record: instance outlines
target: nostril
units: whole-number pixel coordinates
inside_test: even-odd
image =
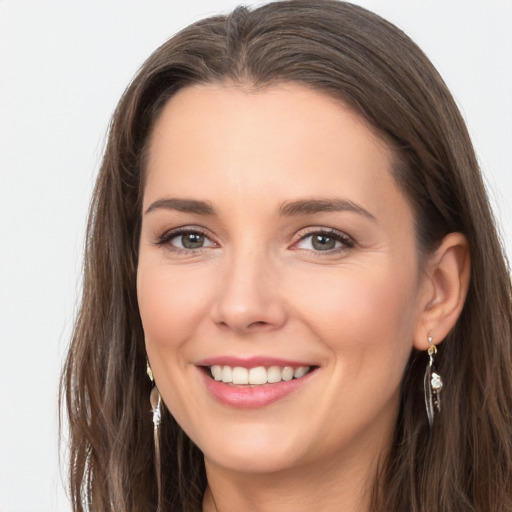
[[[265,326],[269,323],[262,321],[255,321],[257,322],[253,322],[248,325],[248,328],[250,328],[254,326],[256,327],[261,326]]]

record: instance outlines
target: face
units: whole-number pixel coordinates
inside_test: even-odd
[[[401,377],[411,351],[422,286],[414,235],[412,210],[391,176],[392,153],[358,116],[333,99],[297,85],[282,85],[254,93],[228,86],[202,85],[183,89],[169,101],[158,120],[151,137],[144,196],[138,272],[138,298],[149,360],[162,398],[174,417],[205,455],[206,463],[241,472],[271,472],[317,464],[342,464],[373,457],[389,443],[397,413]]]

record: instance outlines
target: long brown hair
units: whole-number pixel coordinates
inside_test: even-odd
[[[440,346],[436,362],[444,380],[442,412],[430,430],[424,409],[422,380],[426,356],[413,350],[403,378],[401,405],[391,452],[376,478],[373,507],[376,512],[444,512],[453,511],[503,512],[512,510],[512,326],[511,281],[470,139],[460,114],[442,79],[420,49],[398,28],[363,8],[332,0],[292,0],[272,3],[253,10],[240,7],[228,16],[212,17],[188,27],[159,48],[144,64],[124,94],[113,117],[104,158],[93,197],[87,233],[82,301],[62,379],[61,397],[67,407],[70,429],[70,481],[73,510],[137,512],[157,509],[149,396],[151,385],[145,374],[146,356],[135,287],[145,153],[149,134],[164,104],[179,89],[195,83],[226,82],[260,88],[281,82],[296,82],[342,100],[369,123],[396,152],[395,178],[415,212],[418,252],[428,255],[448,232],[462,232],[469,241],[472,266],[468,297],[456,326]],[[202,455],[167,411],[162,421],[163,489],[166,511],[200,511],[206,480]]]

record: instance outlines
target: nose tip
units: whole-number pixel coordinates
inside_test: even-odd
[[[232,268],[227,276],[221,280],[218,297],[213,312],[213,320],[220,328],[234,331],[239,334],[247,334],[276,329],[282,326],[286,320],[286,309],[283,301],[279,294],[275,285],[275,278],[271,278],[268,266],[260,270],[254,267],[250,268],[246,265]]]

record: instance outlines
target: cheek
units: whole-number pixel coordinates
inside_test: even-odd
[[[175,418],[188,431],[193,431],[189,419],[194,417],[194,411],[200,410],[200,406],[188,391],[185,377],[191,370],[190,359],[187,354],[190,349],[190,341],[196,331],[199,324],[206,314],[207,294],[208,287],[198,285],[197,272],[195,277],[175,268],[162,266],[160,262],[152,266],[141,258],[137,276],[137,292],[139,308],[144,331],[146,349],[157,385],[164,402]]]
[[[157,346],[162,349],[176,347],[186,340],[200,320],[205,316],[209,290],[204,276],[199,273],[189,273],[185,271],[177,271],[173,268],[162,268],[162,265],[146,265],[142,262],[139,266],[137,278],[137,292],[139,308],[145,334],[147,346]]]
[[[395,353],[400,361],[408,358],[412,345],[412,339],[416,315],[416,275],[413,268],[400,274],[383,268],[367,268],[342,270],[328,280],[312,280],[307,284],[308,294],[302,294],[303,300],[297,307],[303,311],[309,325],[329,347],[335,353],[353,356],[351,368],[355,370],[358,365],[356,360],[386,359],[386,355]]]

